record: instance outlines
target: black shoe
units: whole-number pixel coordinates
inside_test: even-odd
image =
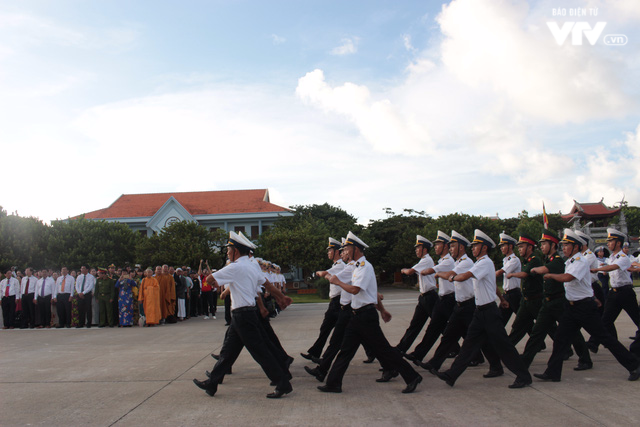
[[[209,377],[210,379],[211,375],[210,371],[206,370],[208,371],[205,371],[205,375],[206,375],[208,379]]]
[[[213,358],[216,360],[219,360],[220,356],[220,354],[218,354],[212,353],[211,356]]]
[[[200,381],[196,379],[193,379],[194,384],[201,389],[205,391],[208,395],[213,397],[217,391],[217,384],[213,384],[209,381]]]
[[[417,360],[415,353],[403,353],[403,355],[406,359],[411,361],[414,362]]]
[[[369,364],[374,362],[375,360],[375,356],[372,356],[368,357],[365,361],[364,359],[363,363]]]
[[[323,386],[318,386],[317,389],[323,392],[328,393],[340,393],[342,392],[341,387],[337,386],[321,385]]]
[[[311,357],[311,361],[314,363],[319,364],[317,365],[321,364],[321,359],[320,357],[312,356]]]
[[[276,399],[280,398],[286,394],[290,393],[292,391],[292,387],[289,383],[289,385],[287,388],[283,389],[276,389],[271,393],[267,394],[266,397],[272,399]]]
[[[635,381],[639,379],[640,379],[640,365],[639,367],[632,371],[630,371],[630,374],[628,378],[628,381]]]
[[[423,362],[425,363],[419,363],[419,366],[428,371],[433,375],[437,375],[438,370],[428,362]]]
[[[578,365],[572,369],[574,369],[574,371],[580,371],[592,369],[593,365],[593,363],[578,363]]]
[[[468,367],[475,367],[481,364],[482,363],[484,363],[484,361],[477,360],[473,360],[468,363]]]
[[[516,379],[512,384],[508,386],[508,388],[513,389],[518,389],[523,388],[527,386],[531,385],[531,381],[526,381],[516,378]]]
[[[416,390],[418,384],[422,382],[422,376],[418,375],[415,379],[408,383],[407,386],[401,392],[405,394],[412,393]]]
[[[563,358],[564,361],[568,360],[570,357],[574,355],[574,352],[570,349],[568,349],[568,350],[565,354]]]
[[[225,326],[229,326],[232,324],[230,323],[225,323],[224,327]]]
[[[312,356],[313,357],[310,353],[300,353],[300,355],[304,358],[308,360],[312,360]]]
[[[60,325],[59,325],[55,327],[57,328],[55,329],[60,329],[64,327]]]
[[[451,387],[453,387],[455,383],[455,380],[450,377],[446,372],[437,372],[436,376],[443,381],[445,381],[445,383]]]
[[[377,379],[376,378],[376,382],[382,383],[383,382],[388,382],[393,378],[397,377],[399,375],[398,371],[392,370],[388,370],[390,371],[384,371],[382,374],[381,378]]]
[[[586,343],[588,350],[595,354],[598,352],[598,348],[599,348],[598,344],[596,344],[592,342],[588,342]]]
[[[556,382],[560,382],[561,379],[559,378],[554,378],[550,376],[545,372],[546,373],[538,374],[533,374],[533,376],[541,380],[546,381]]]
[[[504,375],[504,371],[503,370],[497,371],[490,370],[485,374],[483,374],[483,377],[486,378],[493,378],[498,377]]]
[[[84,328],[84,326],[77,326],[74,328],[79,329]]]
[[[304,368],[306,372],[313,376],[320,382],[324,382],[325,376],[326,378],[326,373],[321,372],[318,367],[312,369],[306,366]]]

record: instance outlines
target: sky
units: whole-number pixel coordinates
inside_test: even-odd
[[[612,205],[623,200],[640,206],[640,4],[637,0],[583,1],[466,0],[440,1],[320,0],[221,1],[111,0],[0,0],[0,159],[4,173],[0,183],[0,204],[7,212],[52,221],[107,207],[122,194],[269,188],[272,202],[284,206],[330,203],[351,213],[362,223],[386,217],[385,207],[398,213],[411,208],[434,217],[455,212],[509,218],[523,211],[541,213],[543,200],[549,213],[570,211],[574,200]]]

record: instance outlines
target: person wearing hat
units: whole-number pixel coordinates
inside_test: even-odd
[[[598,267],[603,267],[601,266],[607,265],[607,260],[610,254],[609,250],[604,246],[599,246],[593,251],[596,255],[598,262]],[[609,290],[609,275],[605,272],[598,272],[597,275],[603,291],[604,298],[602,302],[606,302],[606,300]],[[602,311],[605,306],[601,307]]]
[[[433,245],[431,241],[420,235],[416,235],[416,242],[414,246],[416,255],[421,260],[411,268],[405,268],[401,270],[402,274],[409,275],[417,274],[420,294],[418,298],[418,302],[408,328],[398,344],[395,346],[404,356],[426,323],[439,299],[436,283],[435,275],[424,275],[420,274],[423,270],[432,269],[435,265],[431,257],[428,252]]]
[[[267,398],[280,398],[293,390],[282,361],[277,359],[259,319],[256,304],[257,286],[263,285],[266,281],[264,277],[258,271],[248,257],[252,244],[231,230],[227,247],[227,255],[231,263],[225,267],[207,277],[207,281],[228,283],[231,295],[232,309],[232,322],[226,333],[219,359],[216,363],[208,379],[204,381],[194,380],[194,384],[205,391],[209,396],[214,396],[222,379],[232,366],[241,351],[245,347],[260,366],[276,388],[272,393],[267,394]],[[281,307],[286,307],[290,301],[280,293],[274,293],[275,298],[280,298]]]
[[[364,256],[364,251],[368,246],[350,231],[345,241],[345,248],[349,261],[354,260],[355,264],[351,284],[343,283],[337,276],[332,276],[330,282],[340,286],[344,291],[352,294],[351,306],[353,315],[346,328],[342,346],[327,377],[326,385],[317,387],[320,391],[338,393],[342,392],[342,381],[350,362],[362,343],[366,343],[381,363],[384,369],[397,371],[408,385],[401,392],[406,393],[412,393],[423,379],[401,355],[399,351],[390,346],[380,327],[376,306],[379,305],[379,297],[374,269]]]
[[[629,371],[628,381],[634,381],[640,379],[640,361],[612,335],[608,332],[597,312],[597,305],[594,300],[589,268],[582,255],[581,248],[586,242],[570,229],[565,229],[562,241],[563,254],[567,259],[565,263],[565,272],[561,274],[546,273],[544,279],[553,279],[564,283],[565,291],[565,296],[568,301],[554,336],[553,350],[544,373],[533,375],[541,380],[557,382],[561,380],[562,368],[565,353],[571,341],[582,327],[594,337],[611,352],[619,363]]]
[[[518,276],[505,276],[521,272],[522,266],[520,260],[514,253],[514,248],[518,242],[512,237],[504,233],[500,233],[500,241],[498,245],[503,255],[503,266],[500,270],[496,271],[496,278],[504,275],[503,286],[503,293],[501,297],[502,305],[507,306],[501,308],[504,326],[507,324],[512,314],[517,314],[522,297],[522,293],[520,288],[521,280]]]
[[[519,237],[517,244],[518,250],[520,255],[525,262],[521,272],[508,274],[504,277],[508,279],[515,277],[522,279],[521,286],[523,296],[509,335],[511,342],[515,345],[523,338],[525,334],[530,333],[533,327],[535,320],[542,305],[543,289],[543,280],[541,275],[530,274],[532,269],[544,265],[542,259],[533,253],[537,242],[527,234],[522,233]]]
[[[548,277],[543,281],[543,301],[534,326],[521,357],[525,365],[529,367],[537,353],[543,349],[544,342],[546,335],[552,335],[556,328],[556,323],[560,321],[565,309],[565,291],[563,283]],[[565,265],[563,260],[557,253],[558,246],[560,241],[556,234],[553,230],[545,230],[542,234],[539,244],[546,261],[545,266],[533,268],[530,273],[543,276],[548,273],[557,274],[563,274],[565,270]],[[578,365],[573,369],[577,371],[591,369],[593,365],[582,334],[578,332],[573,339],[573,345],[579,357]]]
[[[329,295],[330,301],[321,324],[319,336],[311,347],[307,351],[307,353],[300,353],[303,358],[316,362],[319,360],[328,338],[335,326],[341,310],[340,305],[341,288],[334,284],[329,284]],[[340,256],[340,252],[341,242],[333,238],[329,237],[329,242],[326,249],[328,258],[333,262],[332,267],[325,271],[317,271],[316,275],[324,278],[328,275],[333,275],[337,274],[344,269],[345,265]]]
[[[633,283],[627,270],[631,267],[631,262],[628,256],[621,250],[625,239],[625,235],[616,229],[608,228],[607,246],[612,253],[609,259],[608,265],[591,269],[591,273],[606,272],[609,274],[611,289],[604,305],[604,310],[602,316],[602,322],[608,333],[617,339],[617,332],[614,324],[621,311],[625,310],[634,323],[638,327],[640,323],[640,312],[636,295],[633,287]],[[589,347],[592,352],[597,352],[599,343],[594,339],[589,341]]]
[[[107,270],[104,268],[98,268],[98,278],[95,285],[95,294],[99,304],[99,327],[103,327],[107,326],[114,327],[116,322],[113,307],[113,300],[117,301],[117,297],[115,285],[115,281],[111,279],[107,276]]]
[[[600,267],[599,262],[594,252],[589,249],[589,244],[593,239],[587,234],[579,230],[575,230],[576,234],[584,240],[587,244],[583,246],[581,250],[586,262],[591,270]],[[605,301],[604,293],[598,279],[598,272],[591,272],[591,281],[594,292],[594,296],[596,299],[599,307],[598,310],[601,315],[603,314],[603,305]]]
[[[118,291],[116,289],[115,293],[116,297],[113,300],[111,309],[113,314],[112,318],[109,322],[109,327],[115,327],[118,323],[118,315],[117,317],[118,309],[118,300],[117,295]],[[118,280],[120,276],[117,272],[117,267],[112,262],[107,268],[107,272],[106,277],[112,280],[115,288],[115,284]]]
[[[438,229],[436,238],[434,241],[434,249],[435,255],[439,258],[437,265],[421,270],[420,274],[424,276],[433,275],[438,284],[438,300],[435,305],[431,314],[431,319],[423,337],[421,341],[414,349],[412,353],[405,354],[406,358],[413,361],[415,365],[420,365],[421,362],[443,332],[452,313],[456,304],[455,293],[455,286],[446,279],[437,275],[437,273],[452,271],[455,267],[455,261],[449,252],[450,236]],[[456,355],[459,350],[459,346],[456,341],[453,351]]]
[[[496,246],[494,241],[481,230],[475,229],[473,242],[471,243],[473,255],[477,260],[469,271],[459,274],[452,273],[449,277],[449,281],[463,281],[473,278],[475,301],[476,307],[460,352],[449,369],[443,372],[438,372],[437,376],[451,386],[465,370],[475,354],[483,347],[485,354],[493,366],[492,357],[486,350],[490,349],[495,352],[509,370],[515,374],[516,378],[509,388],[522,388],[532,384],[531,376],[522,362],[516,349],[509,339],[503,325],[500,310],[496,303],[497,293],[495,267],[488,255],[488,251]],[[490,371],[486,377],[500,376],[501,372],[494,372]],[[490,345],[482,347],[486,340]]]

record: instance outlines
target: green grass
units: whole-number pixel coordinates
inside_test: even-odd
[[[301,295],[291,293],[286,295],[292,298],[294,304],[297,303],[318,303],[329,302],[329,298],[323,299],[317,294],[301,294]]]

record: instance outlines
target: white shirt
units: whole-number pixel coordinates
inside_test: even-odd
[[[474,288],[473,279],[471,278],[464,281],[454,281],[455,291],[455,297],[457,302],[463,302],[469,299],[474,297]],[[455,261],[455,266],[453,270],[456,275],[469,271],[473,266],[473,262],[466,254]]]
[[[43,282],[44,284],[44,295],[45,297],[53,294],[55,286],[55,282],[52,277],[47,277],[44,279],[39,279],[36,285],[34,297],[36,301],[41,295],[43,288]]]
[[[503,265],[502,269],[504,273],[503,289],[505,292],[513,289],[520,288],[521,284],[521,279],[516,277],[506,278],[507,274],[521,272],[521,261],[515,254],[511,253],[511,254],[503,258]]]
[[[352,297],[351,305],[353,309],[357,309],[369,304],[377,304],[377,283],[374,270],[371,264],[370,264],[363,255],[361,258],[356,261],[352,276],[352,285],[360,288],[360,291]]]
[[[600,264],[597,258],[593,252],[591,250],[587,249],[583,254],[583,258],[584,257],[586,262],[590,269],[598,268],[599,264]],[[598,279],[597,273],[590,273],[590,277],[591,283],[596,282]]]
[[[257,286],[264,284],[266,280],[264,276],[259,274],[256,268],[252,266],[248,256],[242,256],[236,260],[213,274],[214,279],[219,283],[225,283],[230,289],[232,305],[232,310],[248,306],[252,307],[256,305]]]
[[[609,271],[610,283],[611,287],[615,288],[631,284],[632,282],[630,275],[627,269],[631,267],[631,262],[628,256],[624,252],[620,251],[615,254],[613,254],[609,257],[608,262],[611,265],[618,265],[619,267],[617,270]]]
[[[421,275],[420,272],[426,269],[434,267],[434,263],[432,259],[428,253],[423,257],[422,257],[418,263],[412,267],[415,271],[418,277],[420,293],[425,293],[430,291],[436,289],[436,281],[433,275]]]
[[[56,298],[58,294],[63,293],[67,294],[72,294],[75,286],[75,280],[71,275],[67,274],[68,275],[58,277],[56,281],[56,285],[53,292],[53,298]],[[63,280],[65,281],[64,292],[62,290],[62,286]]]
[[[332,275],[336,275],[342,271],[346,266],[342,259],[338,259],[333,265],[327,272]],[[340,286],[330,283],[329,294],[330,300],[337,296],[341,295],[342,289]]]
[[[572,301],[582,300],[583,299],[593,297],[593,289],[591,285],[591,280],[589,267],[581,253],[578,252],[565,262],[565,273],[569,274],[574,277],[574,280],[564,283],[565,289],[565,296],[567,300]]]
[[[12,277],[9,279],[4,279],[0,282],[1,296],[5,298],[7,288],[10,290],[8,296],[16,296],[20,300],[20,287],[21,289],[20,283],[17,278]]]
[[[80,274],[77,278],[75,284],[75,289],[77,293],[81,293],[86,294],[93,291],[95,288],[95,284],[96,280],[94,276],[88,273],[86,275],[86,281],[84,274]],[[82,290],[83,280],[85,281],[84,286],[84,290]]]
[[[35,276],[31,275],[33,276],[26,276],[22,278],[21,289],[21,294],[27,293],[28,294],[33,293],[35,292],[35,288],[38,280]]]
[[[496,288],[495,267],[490,258],[486,254],[478,259],[470,270],[474,277],[474,288],[476,305],[479,306],[488,304],[496,301]]]
[[[351,261],[345,265],[341,271],[337,273],[336,277],[342,282],[346,284],[352,284],[352,280],[353,272],[355,268],[355,261]],[[340,302],[341,305],[346,305],[351,303],[353,294],[343,291],[341,287]]]
[[[453,271],[456,265],[456,262],[451,255],[447,253],[444,257],[441,257],[438,261],[437,265],[433,267],[436,273],[441,272]],[[445,278],[440,277],[438,278],[439,290],[439,295],[442,296],[447,295],[455,291],[455,287],[454,283],[450,282]]]

